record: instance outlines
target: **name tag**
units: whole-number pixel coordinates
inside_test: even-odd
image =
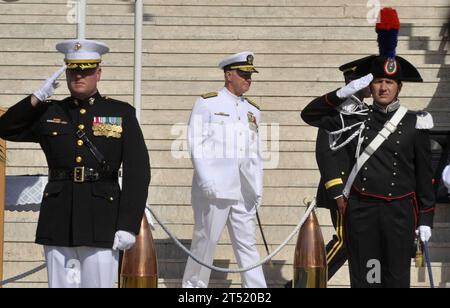
[[[224,116],[228,117],[231,115],[223,112],[218,112],[220,113],[215,113],[215,115],[220,116]]]
[[[66,125],[67,124],[69,123],[58,118],[53,118],[55,119],[50,119],[46,120],[47,123],[62,124]]]

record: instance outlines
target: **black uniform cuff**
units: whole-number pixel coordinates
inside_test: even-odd
[[[426,226],[433,227],[434,212],[432,211],[428,212],[421,212],[419,216],[419,226],[423,226],[422,225]]]
[[[338,197],[343,195],[344,186],[343,184],[339,184],[327,189],[327,194],[330,199],[335,199]]]
[[[337,91],[340,89],[338,89],[325,95],[325,99],[326,103],[332,107],[337,107],[343,103],[345,101],[343,100],[337,96]]]

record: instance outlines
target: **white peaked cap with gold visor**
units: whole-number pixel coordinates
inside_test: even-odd
[[[102,60],[102,55],[108,53],[110,49],[107,45],[101,42],[96,41],[92,40],[78,39],[71,40],[67,40],[57,44],[55,48],[66,56],[64,60],[67,65],[67,69],[81,69],[81,70],[94,68],[98,67]]]

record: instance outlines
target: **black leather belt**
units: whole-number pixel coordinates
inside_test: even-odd
[[[100,172],[92,168],[80,167],[76,167],[73,169],[49,169],[49,181],[61,181],[70,180],[76,183],[92,182],[103,181],[109,181],[118,182],[118,171],[110,172]]]

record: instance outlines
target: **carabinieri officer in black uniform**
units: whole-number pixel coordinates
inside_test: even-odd
[[[68,40],[57,45],[57,50],[65,54],[65,65],[45,82],[41,88],[8,110],[0,119],[0,137],[10,141],[39,143],[45,154],[49,169],[49,182],[44,192],[36,235],[36,243],[44,245],[48,269],[49,287],[113,287],[118,269],[118,250],[124,250],[133,246],[144,213],[150,179],[150,169],[148,153],[133,107],[128,104],[102,96],[97,89],[101,74],[101,56],[110,50],[104,43],[88,40]],[[56,80],[66,70],[67,83],[71,96],[61,101],[49,100],[57,86]],[[123,166],[122,189],[118,182],[118,171]]]
[[[360,137],[346,147],[350,157],[359,157],[350,175],[343,193],[349,199],[346,211],[349,261],[352,287],[410,287],[410,276],[411,258],[415,228],[424,242],[430,240],[434,211],[434,193],[432,183],[431,155],[429,131],[433,126],[432,116],[423,112],[411,112],[402,107],[398,98],[403,81],[421,82],[422,78],[413,65],[403,58],[395,55],[395,48],[386,48],[380,38],[380,56],[369,57],[358,69],[372,73],[355,81],[342,88],[317,99],[310,103],[302,113],[303,120],[309,124],[333,131],[341,128],[342,121],[338,116],[334,116],[335,108],[343,103],[346,99],[360,90],[370,85],[374,102],[367,115],[356,115],[349,117],[347,125],[362,124],[363,130]],[[381,13],[381,21],[377,26],[377,32],[385,37],[391,35],[384,32],[394,30],[398,33],[399,21],[393,25],[386,21],[395,21],[396,13],[394,9],[384,9]]]

